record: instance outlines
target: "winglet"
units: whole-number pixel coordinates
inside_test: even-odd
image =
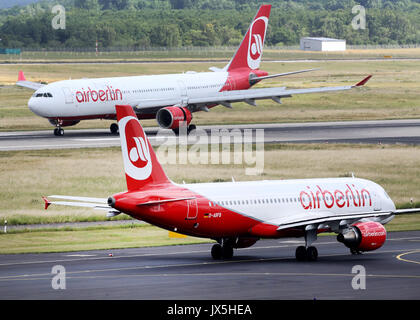
[[[47,198],[43,196],[42,199],[44,200],[45,206],[45,210],[49,209],[48,208],[51,204],[51,203]]]
[[[364,85],[369,81],[372,76],[373,75],[370,75],[368,76],[361,81],[359,82],[355,85],[353,86],[355,87],[359,87]]]
[[[20,70],[18,74],[18,81],[26,81],[26,78],[22,70]]]

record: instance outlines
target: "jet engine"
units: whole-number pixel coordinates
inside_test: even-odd
[[[192,114],[187,108],[183,107],[166,107],[159,110],[156,115],[156,119],[160,127],[166,129],[175,129],[179,128],[182,122],[185,121],[188,126],[192,119]]]
[[[337,240],[345,245],[353,251],[370,251],[375,250],[379,248],[385,243],[386,237],[386,230],[383,225],[377,222],[360,222],[353,225],[342,233],[337,236]]]

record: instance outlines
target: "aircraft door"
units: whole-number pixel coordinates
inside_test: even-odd
[[[68,104],[72,104],[74,103],[73,96],[73,95],[70,89],[66,87],[62,89],[64,94],[65,99],[65,103]]]
[[[179,91],[180,91],[181,105],[183,106],[187,106],[188,104],[188,95],[186,86],[184,82],[182,81],[178,81]]]
[[[186,219],[188,220],[192,220],[197,218],[198,214],[198,210],[197,201],[196,199],[188,199],[190,200],[186,200],[187,204],[187,215]]]
[[[374,192],[373,202],[374,210],[374,211],[378,211],[382,210],[381,199],[377,192]]]

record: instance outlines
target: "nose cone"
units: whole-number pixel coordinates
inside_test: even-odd
[[[36,103],[36,99],[35,99],[32,97],[31,97],[28,102],[28,106],[30,110],[34,113],[38,115],[40,115],[38,111],[38,108]]]
[[[42,99],[38,98],[31,97],[28,102],[28,106],[31,111],[37,115],[42,117],[46,117],[47,116],[46,111],[44,107],[43,109]]]

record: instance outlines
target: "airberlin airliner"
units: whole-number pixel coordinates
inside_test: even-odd
[[[150,119],[155,118],[160,127],[174,130],[177,134],[180,124],[186,124],[188,133],[196,127],[192,123],[192,113],[200,111],[206,111],[215,106],[220,105],[231,108],[233,102],[244,102],[251,105],[256,105],[256,99],[270,99],[281,104],[281,99],[297,94],[346,90],[365,84],[371,76],[352,86],[344,86],[303,89],[288,89],[281,87],[250,89],[255,84],[266,79],[310,71],[315,69],[309,69],[270,75],[265,71],[259,69],[271,7],[270,5],[262,5],[252,22],[244,38],[232,59],[224,68],[210,67],[211,72],[156,75],[89,79],[71,80],[64,80],[45,85],[27,80],[21,70],[16,84],[36,90],[28,102],[29,108],[36,114],[49,120],[55,126],[54,135],[64,135],[62,127],[75,125],[82,120],[91,119],[115,119],[115,104],[131,105],[134,109],[138,119]],[[110,129],[112,133],[117,133],[118,125],[112,122]]]
[[[116,110],[127,185],[127,191],[113,195],[108,198],[96,198],[54,195],[48,197],[61,200],[52,202],[44,196],[45,210],[52,204],[87,207],[106,210],[109,217],[123,213],[165,229],[192,236],[217,240],[210,251],[213,259],[230,259],[233,255],[234,249],[249,247],[262,238],[304,237],[306,243],[296,249],[296,258],[301,261],[316,260],[319,252],[312,244],[321,232],[333,232],[337,234],[337,240],[349,248],[352,254],[379,249],[386,241],[386,231],[383,225],[392,220],[396,214],[420,212],[420,209],[410,209],[396,210],[394,203],[382,187],[371,181],[354,177],[293,180],[177,184],[168,179],[155,154],[131,106],[117,106]]]

